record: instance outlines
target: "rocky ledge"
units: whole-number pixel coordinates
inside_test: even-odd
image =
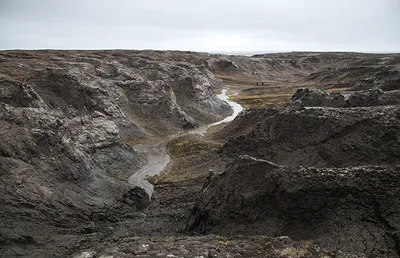
[[[249,121],[256,121],[250,130],[236,137],[230,138],[224,146],[223,151],[230,155],[248,154],[257,158],[266,159],[279,164],[291,166],[303,165],[337,167],[360,165],[398,164],[400,159],[400,105],[344,108],[318,107],[306,107],[296,106],[297,99],[291,106],[283,110],[251,110],[223,130],[228,130],[236,124],[245,124]]]
[[[395,257],[400,253],[400,223],[399,219],[400,203],[397,197],[400,193],[400,169],[386,166],[365,166],[346,168],[289,167],[280,166],[268,161],[253,158],[249,156],[241,156],[221,173],[213,176],[204,186],[202,195],[193,212],[188,226],[190,230],[194,230],[204,233],[213,233],[225,235],[246,235],[289,236],[293,239],[307,241],[320,245],[331,251],[342,251],[356,254],[364,254],[376,257],[382,256]]]
[[[207,234],[221,234],[225,236],[246,235],[288,236],[297,241],[309,241],[333,252],[341,251],[347,253],[348,257],[400,257],[400,203],[398,199],[400,191],[400,108],[396,92],[389,93],[376,90],[348,93],[329,93],[301,88],[294,94],[292,103],[285,108],[275,109],[249,109],[219,133],[231,132],[232,136],[221,149],[222,153],[234,159],[225,169],[211,173],[204,184],[200,197],[190,215],[187,230]]]

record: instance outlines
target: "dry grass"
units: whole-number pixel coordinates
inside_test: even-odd
[[[154,176],[150,179],[152,183],[157,184],[177,182],[202,178],[207,176],[212,165],[211,159],[215,158],[215,152],[221,145],[221,144],[206,140],[198,135],[187,135],[171,140],[167,145],[168,150],[171,157],[171,166],[164,172],[158,175]]]
[[[301,258],[310,257],[311,246],[311,242],[310,241],[306,241],[306,242],[302,244],[299,246],[290,246],[283,249],[276,249],[275,252],[280,257],[297,258]]]
[[[286,248],[281,250],[277,250],[276,253],[282,257],[299,258],[307,257],[308,251],[307,249],[296,247],[288,247]]]
[[[279,106],[283,105],[290,102],[291,97],[297,88],[301,87],[301,86],[294,84],[289,83],[285,84],[281,82],[266,82],[265,86],[256,85],[261,80],[257,78],[252,78],[235,74],[219,74],[221,75],[216,75],[218,78],[223,79],[226,84],[228,84],[230,89],[239,91],[238,94],[230,97],[233,101],[237,102],[247,109],[250,108],[267,108]]]
[[[222,93],[222,89],[218,89],[216,90],[215,91],[216,96],[217,95]]]
[[[293,94],[289,94],[285,93],[281,94],[273,94],[251,95],[247,95],[239,93],[239,94],[231,97],[232,100],[239,103],[245,108],[247,108],[245,109],[257,107],[255,108],[267,108],[279,106],[289,103]]]
[[[186,156],[197,154],[205,150],[209,150],[217,147],[220,145],[213,142],[205,140],[200,137],[196,135],[184,135],[186,136],[179,137],[172,140],[167,144],[167,149],[168,147],[169,152],[173,157],[177,157]]]
[[[326,83],[305,82],[299,77],[294,77],[282,78],[282,80],[275,79],[270,81],[264,80],[265,84],[264,86],[256,85],[261,79],[253,77],[250,77],[239,74],[220,74],[215,76],[224,81],[230,88],[228,89],[240,91],[237,95],[230,97],[233,100],[241,104],[245,108],[270,108],[284,105],[290,103],[292,95],[300,88],[318,88],[322,89],[331,86],[331,91],[338,91],[345,90],[348,85],[336,83],[332,84],[332,82]]]

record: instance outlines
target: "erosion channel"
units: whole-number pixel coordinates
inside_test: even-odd
[[[0,51],[0,257],[104,258],[109,257],[202,257],[207,258],[256,257],[400,257],[400,101],[400,54],[329,53],[303,52],[277,53],[243,56],[174,51],[98,50],[49,50],[33,51]],[[214,92],[221,90],[218,98]]]
[[[222,100],[226,101],[230,105],[234,112],[229,116],[220,121],[203,126],[193,129],[166,136],[160,139],[159,138],[155,140],[134,146],[134,150],[147,157],[147,161],[143,167],[138,171],[131,175],[128,180],[132,186],[137,186],[144,189],[151,199],[154,187],[148,180],[149,177],[156,175],[165,170],[170,162],[170,157],[166,148],[167,143],[175,138],[189,134],[195,134],[204,135],[210,127],[235,120],[233,119],[244,109],[240,104],[229,99],[230,95],[235,95],[238,91],[232,91],[227,87],[225,87],[217,97]]]

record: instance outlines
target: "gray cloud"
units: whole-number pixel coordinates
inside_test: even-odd
[[[372,51],[393,52],[400,52],[400,1],[396,0],[278,0],[274,1],[260,0],[245,1],[225,0],[206,0],[200,1],[178,0],[116,0],[112,1],[90,0],[66,0],[62,1],[46,0],[0,0],[0,49],[25,48],[29,49],[46,48],[71,49],[125,48],[132,49],[175,49],[205,51],[251,51],[260,50],[269,51],[312,50]]]

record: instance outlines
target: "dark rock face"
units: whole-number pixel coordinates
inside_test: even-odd
[[[215,134],[214,138],[221,140],[227,141],[232,138],[238,137],[243,135],[247,135],[249,133],[267,117],[272,116],[280,112],[280,109],[254,109],[250,108],[252,109],[247,109],[238,114],[238,116],[224,128]]]
[[[400,222],[398,214],[400,213],[400,203],[397,197],[400,193],[400,172],[399,168],[371,166],[365,166],[346,168],[329,168],[303,167],[289,168],[277,165],[268,161],[252,158],[248,156],[241,156],[220,175],[216,175],[210,183],[203,188],[203,193],[192,214],[191,220],[188,225],[190,229],[202,232],[224,234],[246,234],[253,235],[262,234],[274,236],[287,235],[295,239],[308,239],[330,249],[334,249],[373,256],[397,257],[400,253]]]
[[[104,207],[110,208],[117,204],[124,191],[128,189],[128,184],[114,174],[123,174],[140,166],[142,159],[127,145],[121,142],[118,133],[118,128],[115,123],[103,117],[93,117],[83,116],[79,119],[69,119],[60,111],[43,110],[34,108],[20,108],[12,107],[6,104],[0,104],[0,134],[2,141],[0,148],[0,173],[2,202],[9,204],[5,206],[7,216],[17,216],[22,211],[14,206],[19,202],[24,202],[30,205],[34,205],[34,209],[45,213],[48,207],[55,207],[54,216],[58,213],[57,209],[71,209],[71,213],[77,209],[88,210],[92,213],[100,212]]]
[[[19,105],[34,105],[27,103],[24,99],[27,94],[39,98],[42,105],[51,109],[58,109],[72,117],[76,114],[100,112],[119,125],[122,138],[142,138],[149,134],[164,134],[180,129],[185,129],[194,127],[217,120],[230,114],[231,110],[227,104],[216,97],[213,89],[223,87],[222,81],[216,78],[206,67],[204,63],[196,64],[196,60],[186,57],[180,60],[178,53],[170,58],[154,52],[146,54],[133,51],[7,51],[0,53],[0,59],[4,59],[8,62],[0,67],[0,81],[3,87],[0,97],[4,103]],[[24,83],[26,89],[15,86]],[[21,68],[20,63],[24,64]]]
[[[216,97],[213,90],[223,84],[206,69],[196,65],[167,59],[157,60],[132,52],[128,54],[98,51],[93,53],[76,51],[5,51],[0,53],[0,59],[7,59],[0,66],[0,202],[2,208],[0,214],[0,240],[8,245],[20,247],[19,242],[13,240],[16,236],[28,239],[48,234],[56,234],[53,227],[68,228],[84,234],[93,233],[93,229],[86,229],[86,224],[94,222],[113,222],[130,213],[142,210],[149,205],[149,197],[139,189],[131,189],[126,179],[138,170],[146,160],[125,142],[145,138],[152,134],[161,135],[214,121],[231,112],[229,106]],[[46,229],[42,235],[37,225],[43,225]],[[65,251],[57,256],[65,256]]]
[[[248,110],[222,130],[233,135],[222,148],[222,152],[235,159],[224,171],[211,175],[204,186],[200,198],[192,212],[187,225],[188,229],[204,233],[231,235],[243,234],[276,236],[285,235],[297,240],[309,240],[332,251],[339,250],[360,257],[400,257],[400,219],[400,203],[397,197],[400,190],[400,108],[397,91],[385,92],[380,90],[346,93],[329,93],[301,88],[293,96],[291,105],[286,108],[272,109]]]
[[[25,83],[22,83],[17,81],[1,78],[0,79],[0,85],[2,86],[0,89],[0,102],[8,104],[12,106],[19,107],[41,107],[42,102],[40,97],[30,86]]]
[[[123,196],[123,202],[127,204],[132,206],[137,209],[142,209],[148,207],[150,204],[150,200],[148,195],[145,190],[139,187],[135,187],[126,192]]]
[[[124,143],[128,140],[135,140],[146,137],[151,133],[165,134],[176,129],[185,129],[213,121],[230,112],[229,106],[215,96],[213,89],[223,85],[206,68],[190,63],[142,55],[135,52],[101,51],[94,52],[66,51],[6,51],[0,53],[0,58],[8,60],[0,68],[0,154],[1,164],[2,198],[4,202],[11,200],[38,203],[37,209],[50,204],[63,209],[67,206],[86,211],[93,213],[119,205],[123,195],[129,188],[126,178],[137,170],[145,160]],[[9,216],[19,210],[7,205],[6,209]],[[129,204],[140,210],[144,204],[140,201]],[[20,186],[18,197],[14,192]]]
[[[360,91],[350,92],[346,93],[340,92],[331,93],[319,90],[311,89],[298,89],[292,98],[292,101],[300,101],[302,107],[335,107],[339,108],[356,107],[382,106],[391,105],[400,105],[400,91],[393,91],[385,92],[380,89],[372,89],[365,91]]]
[[[209,61],[209,65],[212,71],[217,72],[225,73],[228,72],[235,72],[239,70],[239,67],[231,60],[230,60],[223,58],[217,58]]]
[[[291,166],[305,165],[310,166],[323,166],[336,167],[369,164],[397,164],[400,160],[400,125],[399,121],[400,111],[400,106],[378,106],[376,107],[348,108],[344,109],[317,107],[309,107],[298,110],[287,110],[278,112],[272,115],[266,116],[248,133],[229,140],[224,147],[224,152],[230,154],[248,154],[255,157],[269,160],[281,164]],[[247,116],[253,116],[250,111]]]

